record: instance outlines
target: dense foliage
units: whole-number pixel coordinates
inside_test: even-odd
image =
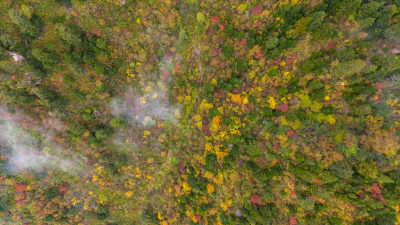
[[[1,0],[0,5],[0,121],[0,198],[1,224],[224,224],[386,224],[399,224],[400,184],[400,0],[392,0],[144,0]]]

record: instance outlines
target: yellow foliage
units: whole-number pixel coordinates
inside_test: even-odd
[[[243,103],[244,105],[248,103],[248,99],[247,96],[243,99]]]
[[[95,175],[93,175],[92,180],[94,182],[96,182],[98,179],[99,178]]]
[[[203,99],[200,105],[199,104],[199,108],[201,112],[205,112],[208,113],[209,111],[213,106],[213,104],[209,103],[208,103],[206,99]]]
[[[213,148],[212,144],[208,142],[206,142],[205,146],[205,150],[208,151],[210,151],[211,152]]]
[[[212,120],[210,127],[210,129],[212,132],[216,132],[221,128],[220,124],[221,120],[222,117],[220,115],[216,115],[218,116],[215,116]]]
[[[163,219],[162,215],[161,215],[160,211],[158,211],[157,216],[158,219],[162,221]]]
[[[127,191],[125,194],[125,196],[129,198],[133,195],[133,191]]]
[[[84,137],[88,137],[90,135],[90,131],[85,131],[83,135]]]
[[[183,182],[182,184],[183,188],[183,191],[187,193],[189,193],[192,189],[188,183],[187,182]]]
[[[311,105],[310,104],[310,109],[314,112],[319,112],[322,107],[322,104],[316,101],[313,101]]]
[[[268,100],[266,101],[268,102],[271,109],[275,109],[277,104],[274,98],[275,97],[269,96]]]
[[[223,201],[220,205],[223,211],[227,211],[228,209],[228,205],[224,202]]]
[[[242,102],[241,94],[239,93],[240,94],[236,94],[228,93],[228,96],[231,97],[232,102],[236,103],[237,104],[241,104]]]
[[[149,130],[145,130],[143,133],[143,137],[145,138],[149,136],[150,135],[150,131]]]
[[[211,184],[207,184],[206,189],[207,187],[207,192],[210,194],[214,192],[215,191],[215,187]]]
[[[334,125],[336,121],[333,115],[329,115],[327,116],[326,117],[326,121],[331,124]]]
[[[247,6],[247,3],[242,3],[244,4],[240,4],[237,8],[237,10],[240,12],[238,13],[242,13],[246,10]]]

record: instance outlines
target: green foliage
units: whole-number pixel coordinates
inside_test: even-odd
[[[10,206],[11,201],[10,197],[8,193],[2,191],[0,194],[0,210],[1,212],[5,212],[8,211],[8,210]]]
[[[230,46],[224,46],[222,50],[223,54],[225,57],[226,58],[228,59],[234,56],[234,49]]]
[[[236,67],[239,73],[242,73],[247,72],[248,68],[249,68],[248,63],[246,60],[241,60],[237,62]]]
[[[346,76],[353,75],[353,74],[361,72],[362,70],[366,65],[364,61],[360,59],[353,59],[355,60],[346,61],[339,64],[336,68],[334,73],[338,76]]]
[[[102,205],[102,204],[98,206],[97,217],[100,220],[104,220],[108,218],[109,214],[109,207],[106,205]]]
[[[32,23],[32,19],[30,20],[24,15],[22,15],[16,10],[12,8],[8,10],[8,15],[12,22],[18,26],[23,35],[30,39],[34,39],[37,38],[40,34],[40,32],[39,28]],[[36,16],[32,18],[37,18],[37,16]]]
[[[367,179],[376,179],[378,174],[378,169],[375,164],[376,163],[370,162],[364,162],[366,161],[359,163],[357,166],[357,172],[363,176]]]
[[[45,195],[46,199],[50,200],[53,199],[58,196],[58,191],[56,187],[52,187],[47,189],[46,188]]]
[[[274,48],[278,45],[279,39],[277,37],[271,37],[270,39],[269,37],[265,43],[265,47],[268,49],[272,49]]]
[[[352,176],[354,172],[352,169],[351,165],[344,161],[340,161],[340,162],[333,163],[330,165],[329,166],[329,170],[337,177],[343,179],[350,179]]]
[[[217,162],[217,158],[215,154],[211,153],[207,153],[206,158],[206,163],[204,169],[211,172],[215,173],[217,172],[215,168],[215,166]]]
[[[398,109],[400,60],[398,54],[400,1],[369,0],[273,1],[243,1],[220,3],[208,0],[163,1],[117,0],[95,1],[77,0],[32,1],[9,1],[0,1],[0,117],[4,122],[0,124],[0,205],[2,223],[11,224],[256,224],[395,224],[395,206],[400,205],[400,173],[398,169],[399,129]],[[12,172],[13,167],[25,168]],[[116,99],[125,104],[114,104]]]
[[[312,21],[308,24],[307,30],[312,32],[316,31],[322,24],[324,20],[325,16],[325,12],[323,11],[319,11],[315,12],[310,15],[312,17]]]
[[[69,44],[75,46],[80,46],[82,41],[80,35],[75,32],[72,28],[64,24],[58,23],[57,25],[56,23],[56,28],[61,38]]]

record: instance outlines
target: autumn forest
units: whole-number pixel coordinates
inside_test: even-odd
[[[9,225],[145,225],[149,224],[172,225],[388,225],[400,224],[400,0],[0,0],[0,224]]]

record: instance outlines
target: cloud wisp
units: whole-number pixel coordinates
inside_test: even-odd
[[[80,168],[79,163],[77,159],[67,159],[62,153],[62,148],[53,143],[54,133],[50,130],[46,130],[42,127],[38,126],[33,126],[35,131],[24,129],[23,124],[33,120],[31,117],[17,112],[15,113],[10,113],[6,107],[0,107],[0,150],[6,157],[7,167],[8,173],[15,174],[28,170],[32,170],[38,172],[44,169],[58,169],[68,173],[74,173],[79,172]]]
[[[179,114],[179,108],[175,106],[168,103],[167,94],[162,91],[152,91],[143,95],[139,95],[135,93],[132,89],[129,89],[123,96],[118,98],[114,98],[111,103],[112,113],[116,116],[128,120],[132,124],[136,124],[142,126],[150,126],[154,125],[157,120],[169,121],[175,124],[177,123],[177,117],[175,116]]]

